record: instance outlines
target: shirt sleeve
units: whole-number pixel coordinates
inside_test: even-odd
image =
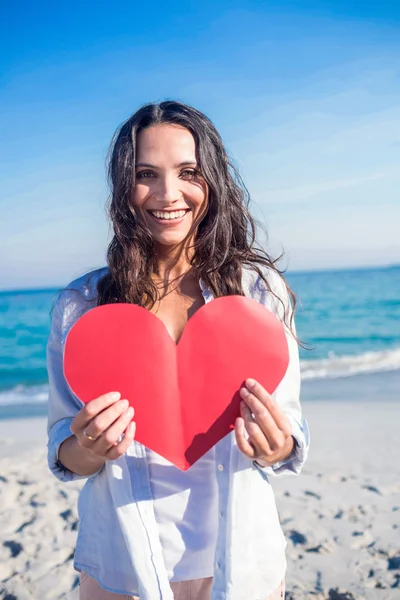
[[[288,418],[292,428],[292,435],[295,441],[295,446],[290,456],[284,460],[272,466],[264,467],[254,462],[257,468],[268,475],[276,476],[299,475],[308,455],[310,440],[310,435],[307,421],[302,416],[302,411],[300,401],[300,365],[298,343],[285,325],[285,330],[289,353],[289,362],[287,370],[282,380],[271,396]],[[269,303],[265,299],[265,303],[283,322],[284,308],[288,309],[288,322],[290,322],[292,311],[290,299],[285,286],[278,274],[274,273],[273,277],[269,278],[270,284],[275,293],[282,299],[283,305],[269,294]],[[294,334],[296,334],[296,327],[293,319],[292,326]]]
[[[64,309],[63,294],[59,295],[52,311],[51,328],[47,346],[47,367],[49,382],[48,415],[47,430],[48,435],[47,454],[48,465],[51,472],[61,481],[69,481],[94,477],[103,467],[89,477],[76,474],[68,469],[59,461],[58,454],[61,443],[74,434],[69,430],[73,419],[83,405],[79,399],[72,392],[64,376],[63,365],[63,343],[62,328]]]

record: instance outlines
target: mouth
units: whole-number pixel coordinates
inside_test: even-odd
[[[166,224],[176,224],[182,221],[186,215],[190,212],[190,209],[183,209],[179,210],[170,211],[152,210],[147,211],[156,222]]]

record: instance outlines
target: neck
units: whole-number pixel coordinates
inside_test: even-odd
[[[160,246],[156,248],[157,262],[155,274],[155,278],[164,282],[164,284],[181,279],[191,269],[190,259],[192,254],[191,250],[182,246],[177,247],[175,246]]]

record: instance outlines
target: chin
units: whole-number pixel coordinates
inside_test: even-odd
[[[186,241],[191,234],[191,231],[185,231],[177,232],[170,231],[172,232],[166,232],[160,236],[160,232],[154,232],[153,235],[154,243],[162,245],[171,246],[179,245]]]
[[[166,238],[154,237],[154,243],[163,246],[168,247],[172,247],[181,245],[185,240],[185,236],[178,236],[180,237],[172,238]]]

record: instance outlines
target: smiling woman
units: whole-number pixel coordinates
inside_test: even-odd
[[[275,260],[256,244],[256,225],[248,209],[249,197],[238,173],[230,162],[218,131],[207,117],[195,108],[173,101],[144,105],[117,130],[110,150],[109,175],[111,189],[110,216],[115,233],[108,250],[109,271],[98,284],[99,304],[122,301],[153,306],[161,294],[157,277],[160,272],[160,259],[170,267],[184,258],[184,269],[203,282],[211,289],[215,297],[234,294],[242,295],[242,272],[244,267],[249,267],[259,275],[268,289],[268,278],[263,275],[268,270],[276,273],[295,307],[296,299],[276,265],[280,257]],[[176,227],[165,229],[161,220],[171,217],[167,212],[178,209],[188,211]],[[282,303],[285,323],[290,327],[288,308]],[[160,211],[157,216],[147,211]]]
[[[210,120],[196,109],[173,101],[144,106],[119,128],[112,145],[109,166],[111,189],[110,215],[114,232],[107,256],[108,268],[94,271],[71,283],[57,298],[48,346],[49,398],[49,468],[62,481],[88,477],[79,502],[80,528],[73,566],[81,573],[80,600],[115,600],[119,597],[146,600],[238,600],[283,598],[286,565],[285,548],[269,476],[300,473],[307,456],[309,441],[307,422],[301,417],[299,358],[293,318],[295,299],[273,259],[256,244],[254,222],[247,208],[248,194],[230,163],[220,137]],[[92,307],[114,303],[134,303],[156,314],[174,341],[178,342],[190,317],[202,306],[220,296],[247,296],[269,308],[284,324],[283,339],[289,352],[289,366],[271,396],[251,372],[235,384],[239,393],[233,431],[218,441],[185,472],[135,439],[134,408],[139,399],[122,397],[118,389],[89,400],[85,405],[71,392],[64,375],[63,352],[67,335],[79,317]],[[224,367],[230,352],[245,353],[245,343],[231,343],[228,353],[225,337],[213,347],[211,330],[219,324],[213,317],[211,329],[202,327],[203,350],[212,361],[217,351]],[[161,392],[162,417],[155,411],[150,392],[140,399],[147,403],[155,428],[167,435],[173,409],[184,410]],[[239,330],[256,348],[261,329],[252,325]],[[139,342],[145,365],[154,369],[155,352],[145,350],[147,337]],[[203,402],[212,402],[210,375],[207,369],[205,392],[194,410],[203,410]],[[198,345],[194,340],[189,368],[197,358]],[[161,391],[168,385],[165,380],[157,382]],[[238,323],[229,323],[229,331],[234,333]],[[227,393],[225,401],[229,407],[233,397]],[[259,355],[250,363],[254,371]]]
[[[198,169],[194,136],[184,127],[168,124],[161,124],[141,131],[138,137],[138,147],[136,167],[136,180],[131,203],[146,223],[151,233],[154,243],[160,255],[163,246],[178,246],[186,241],[193,250],[194,244],[193,235],[207,211],[207,184]]]

